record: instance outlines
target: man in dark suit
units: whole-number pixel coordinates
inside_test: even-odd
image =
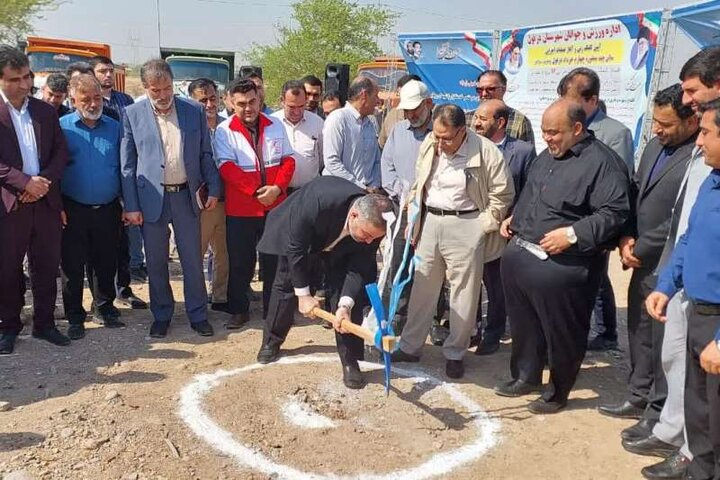
[[[271,293],[262,346],[258,354],[259,363],[269,363],[278,359],[280,348],[292,325],[295,310],[308,317],[313,317],[313,309],[320,305],[310,292],[312,265],[316,263],[320,256],[324,256],[327,283],[326,298],[339,320],[362,324],[363,307],[368,304],[364,286],[375,281],[377,276],[376,253],[379,241],[385,234],[386,220],[383,214],[392,211],[392,203],[387,197],[377,194],[369,194],[363,189],[346,180],[337,177],[323,176],[313,180],[268,214],[264,233],[258,245],[259,252],[278,256],[278,266]],[[343,367],[343,382],[349,388],[358,389],[366,385],[357,363],[363,358],[363,340],[346,333],[338,321],[335,325],[338,350]]]
[[[652,320],[644,306],[645,298],[654,290],[657,279],[653,274],[659,262],[670,228],[673,207],[698,134],[698,119],[690,106],[682,104],[682,89],[678,83],[657,93],[654,99],[653,130],[656,135],[646,146],[631,186],[632,215],[620,243],[620,255],[624,267],[633,269],[628,292],[628,329],[630,349],[631,372],[629,383],[629,399],[619,406],[600,406],[600,413],[621,418],[638,418],[645,427],[646,435],[634,438],[633,442],[644,440],[640,449],[645,448],[653,426],[658,421],[667,393],[667,382],[663,372],[661,358],[664,324]],[[655,442],[662,441],[654,437]]]
[[[509,107],[501,100],[490,99],[482,102],[474,114],[473,124],[476,132],[494,142],[502,152],[506,163],[512,175],[515,189],[515,201],[518,198],[527,178],[528,172],[536,155],[534,144],[507,135],[507,126],[510,113]],[[486,263],[483,272],[483,282],[488,295],[487,318],[484,330],[482,330],[482,292],[480,296],[477,317],[479,343],[475,353],[479,355],[490,355],[499,349],[500,340],[505,332],[506,324],[505,298],[500,273],[500,257]],[[513,213],[511,208],[509,214]]]
[[[23,260],[27,253],[29,257],[33,297],[33,326],[32,335],[58,345],[68,345],[71,340],[56,329],[53,315],[57,293],[56,277],[60,262],[62,200],[60,195],[59,182],[67,161],[67,149],[55,109],[46,103],[29,96],[32,85],[28,59],[21,51],[8,46],[0,45],[0,196],[2,200],[0,204],[0,354],[12,354],[17,335],[23,328],[20,318],[24,293]]]

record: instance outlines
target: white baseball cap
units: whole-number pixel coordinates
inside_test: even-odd
[[[413,110],[419,106],[424,100],[430,98],[430,94],[426,85],[422,82],[415,80],[411,80],[400,89],[400,101],[397,107],[398,109],[407,110]]]

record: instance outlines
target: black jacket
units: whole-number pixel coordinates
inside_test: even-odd
[[[631,183],[630,193],[631,201],[631,216],[623,234],[637,238],[633,253],[642,263],[643,268],[655,268],[660,258],[669,231],[673,208],[681,182],[691,156],[697,133],[677,148],[669,158],[661,171],[649,182],[650,174],[663,147],[657,137],[651,139],[644,149],[637,171]]]
[[[263,235],[258,244],[258,252],[288,257],[291,280],[294,289],[310,286],[311,262],[318,260],[312,256],[319,254],[339,237],[344,227],[353,201],[367,192],[346,180],[336,177],[320,176],[289,196],[283,203],[268,214]],[[344,256],[345,262],[331,262],[347,265],[347,270],[340,295],[356,299],[363,298],[364,285],[376,281],[377,272],[376,253],[379,244],[379,240],[370,244],[356,243],[349,234],[332,249],[328,254],[337,259]]]

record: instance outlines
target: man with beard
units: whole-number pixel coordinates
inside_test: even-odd
[[[299,81],[303,84],[306,95],[305,109],[317,115],[323,119],[325,118],[320,102],[323,96],[323,85],[321,80],[317,77],[313,75],[307,75]]]
[[[63,212],[62,219],[64,227],[62,239],[63,302],[66,317],[69,323],[68,336],[74,340],[82,338],[85,334],[84,324],[86,312],[82,305],[85,271],[85,266],[90,262],[93,267],[94,277],[91,286],[96,311],[94,321],[109,328],[125,326],[118,320],[119,312],[113,304],[116,295],[114,282],[122,209],[120,202],[121,193],[119,152],[121,135],[121,125],[103,113],[103,101],[100,85],[94,76],[81,74],[72,78],[69,87],[70,98],[75,111],[59,120],[68,145],[69,160],[61,186],[63,198]]]
[[[581,105],[561,98],[544,111],[542,122],[543,137],[548,146],[536,159],[512,215],[502,223],[501,232],[506,238],[513,237],[502,256],[501,271],[512,335],[511,381],[496,387],[497,395],[513,397],[529,394],[541,390],[542,373],[547,361],[550,369],[550,384],[541,397],[529,404],[529,411],[538,414],[554,413],[565,407],[585,355],[591,313],[603,270],[605,246],[616,240],[629,214],[628,181],[622,160],[610,149],[585,129],[586,115]]]
[[[0,354],[9,354],[13,352],[17,336],[23,327],[20,318],[24,292],[23,259],[27,253],[30,263],[30,275],[33,297],[33,336],[60,346],[70,345],[70,340],[56,328],[53,312],[57,294],[56,278],[60,262],[61,220],[62,201],[60,191],[60,181],[67,162],[67,150],[54,107],[30,96],[32,81],[28,58],[15,48],[0,44]]]
[[[166,336],[174,311],[174,301],[170,285],[168,268],[170,223],[172,224],[183,273],[185,309],[193,330],[203,336],[213,335],[213,329],[207,320],[207,298],[202,266],[200,224],[200,209],[215,209],[221,193],[220,179],[213,159],[211,143],[205,112],[196,102],[173,96],[172,70],[164,60],[148,60],[141,68],[141,79],[147,98],[127,108],[123,120],[123,135],[121,151],[123,196],[127,221],[136,225],[143,225],[142,231],[145,242],[151,305],[154,321],[150,330],[150,337],[161,338]],[[204,182],[207,187],[208,196],[203,205],[197,205],[196,194]]]
[[[232,317],[226,325],[227,329],[239,329],[250,319],[249,312],[250,304],[247,294],[255,271],[257,243],[263,232],[267,213],[280,204],[287,197],[287,190],[295,170],[294,153],[280,120],[260,112],[262,101],[255,83],[245,78],[233,80],[227,88],[235,111],[234,115],[220,124],[215,134],[214,149],[219,170],[225,188],[227,239],[229,264],[228,305]],[[278,259],[273,255],[262,255],[260,259],[260,272],[263,282],[263,317],[267,313],[272,283]]]
[[[510,110],[502,100],[490,99],[482,102],[476,110],[474,119],[476,132],[494,142],[501,151],[512,176],[515,189],[514,206],[526,182],[530,167],[536,156],[534,144],[513,138],[506,133]],[[501,337],[505,334],[506,322],[505,300],[500,273],[500,256],[494,259],[487,259],[483,271],[483,283],[488,294],[487,318],[484,330],[482,328],[482,293],[479,299],[477,318],[480,342],[475,352],[478,355],[487,355],[496,352],[499,348]]]
[[[432,129],[432,118],[433,102],[427,87],[424,83],[413,79],[400,88],[400,102],[397,108],[405,118],[397,123],[390,133],[381,156],[381,176],[384,189],[399,209],[399,203],[404,194],[407,200],[411,186],[415,183],[416,165],[420,146]],[[389,279],[394,278],[402,260],[405,242],[404,232],[408,221],[407,212],[402,212],[401,217],[400,233],[395,237]],[[403,292],[395,319],[396,333],[400,333],[407,319],[407,303],[413,283],[408,283]],[[389,300],[389,288],[386,288],[384,297],[385,305]]]

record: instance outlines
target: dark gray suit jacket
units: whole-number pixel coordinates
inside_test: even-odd
[[[668,159],[662,170],[649,182],[649,177],[655,163],[663,147],[656,136],[650,140],[643,152],[639,166],[631,184],[631,203],[632,213],[624,234],[636,238],[634,254],[642,263],[643,268],[654,269],[659,261],[669,231],[673,206],[675,202],[681,182],[691,156],[697,133],[676,149]]]
[[[515,189],[515,195],[513,205],[516,202],[527,179],[528,173],[533,161],[537,157],[534,144],[508,136],[507,135],[505,143],[499,148],[502,152],[506,163],[512,175]]]

